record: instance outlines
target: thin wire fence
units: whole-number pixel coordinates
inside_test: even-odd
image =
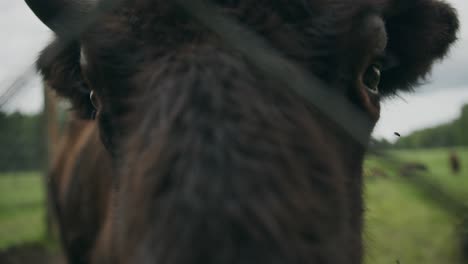
[[[12,101],[19,93],[25,89],[31,81],[35,78],[36,70],[35,64],[32,64],[26,69],[21,73],[15,79],[0,96],[0,110],[1,110],[6,106],[8,102]]]

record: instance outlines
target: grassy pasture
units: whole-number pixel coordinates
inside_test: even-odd
[[[0,249],[6,248],[10,246],[30,242],[40,241],[44,239],[45,226],[44,222],[45,218],[44,213],[44,193],[42,179],[39,173],[14,173],[0,175]]]
[[[371,156],[366,160],[365,167],[366,176],[365,195],[367,205],[366,220],[366,239],[367,247],[366,264],[394,263],[398,260],[402,263],[461,263],[459,246],[456,237],[456,225],[459,221],[442,206],[435,204],[417,186],[409,184],[406,179],[398,175],[398,167],[382,158]],[[423,175],[460,202],[468,202],[468,149],[464,148],[457,149],[462,165],[462,172],[458,175],[453,175],[449,167],[448,156],[450,149],[437,149],[401,150],[391,151],[392,156],[406,162],[420,162],[426,165],[429,171]],[[386,172],[387,177],[373,178],[369,176],[375,169]]]
[[[455,149],[461,161],[461,172],[457,175],[452,174],[449,165],[449,157],[450,149],[442,148],[436,148],[438,149],[422,150],[423,149],[415,150],[395,150],[390,153],[404,160],[421,162],[428,166],[429,172],[424,176],[427,176],[443,189],[448,192],[460,201],[465,201],[465,205],[468,205],[468,148],[457,148]]]
[[[450,264],[460,263],[458,245],[455,239],[455,228],[456,220],[446,212],[424,199],[417,190],[408,185],[402,179],[391,178],[370,180],[366,183],[365,190],[366,210],[365,222],[366,264],[374,264],[399,263],[420,263],[431,264],[441,263]]]

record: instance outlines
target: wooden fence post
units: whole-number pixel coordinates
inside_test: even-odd
[[[53,237],[54,233],[54,223],[51,210],[52,206],[51,200],[49,195],[48,184],[48,177],[54,161],[56,157],[57,150],[59,138],[59,129],[57,117],[57,99],[55,95],[52,90],[48,88],[45,82],[43,86],[44,92],[44,116],[45,126],[44,130],[46,139],[46,156],[44,172],[43,177],[43,182],[46,193],[45,205],[46,211],[45,219],[46,223],[46,234],[48,238]]]

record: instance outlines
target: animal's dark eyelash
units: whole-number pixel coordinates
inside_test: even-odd
[[[384,71],[386,71],[394,68],[398,66],[399,65],[399,61],[397,57],[391,54],[387,54],[382,54],[377,56],[375,60],[377,64],[381,66],[381,70]]]

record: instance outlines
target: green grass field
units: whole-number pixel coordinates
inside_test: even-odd
[[[455,224],[457,220],[442,208],[434,204],[413,185],[407,183],[405,179],[397,175],[397,169],[375,157],[369,157],[365,165],[366,171],[377,168],[389,175],[384,178],[376,178],[366,177],[365,192],[366,205],[365,232],[366,264],[394,264],[398,262],[402,264],[451,264],[461,263],[455,232]],[[44,241],[44,192],[42,188],[42,179],[38,173],[14,174],[0,175],[0,249],[28,242]],[[468,174],[464,171],[458,176],[452,175],[448,168],[447,149],[435,149],[433,150],[405,150],[391,151],[399,158],[409,161],[418,161],[427,164],[430,171],[427,177],[437,182],[440,186],[460,199],[468,200]],[[462,169],[468,169],[468,149],[459,149],[460,155],[463,162]]]
[[[428,151],[424,150],[404,150],[392,151],[393,154],[402,159],[421,162],[428,166],[430,172],[425,175],[438,184],[441,188],[455,196],[459,201],[465,201],[468,207],[468,148],[458,148],[456,151],[460,158],[462,171],[457,175],[453,175],[449,167],[449,162],[448,158],[450,149],[438,148],[440,149],[432,149]]]
[[[44,193],[42,179],[38,173],[23,173],[19,174],[6,174],[0,175],[0,249],[28,242],[34,242],[43,240],[45,228],[44,222],[45,218],[44,213]]]
[[[377,169],[383,171],[387,174],[387,178],[367,178],[365,187],[367,207],[366,220],[366,237],[367,249],[366,264],[395,263],[397,259],[402,263],[461,263],[460,254],[455,228],[458,220],[443,207],[434,203],[429,197],[425,197],[418,187],[408,183],[406,179],[398,175],[398,167],[381,158],[371,156],[366,160],[365,167],[367,172]],[[422,162],[430,169],[424,175],[439,187],[461,202],[468,201],[468,149],[461,148],[457,150],[462,162],[462,172],[458,175],[452,175],[448,161],[449,149],[413,150],[395,150],[389,153],[403,162]]]
[[[402,263],[448,264],[455,263],[460,263],[458,248],[455,239],[455,228],[456,220],[441,209],[427,201],[417,191],[402,180],[394,179],[376,179],[366,183],[366,201],[367,205],[365,238],[366,244],[366,264],[376,264],[397,263],[397,259]]]

